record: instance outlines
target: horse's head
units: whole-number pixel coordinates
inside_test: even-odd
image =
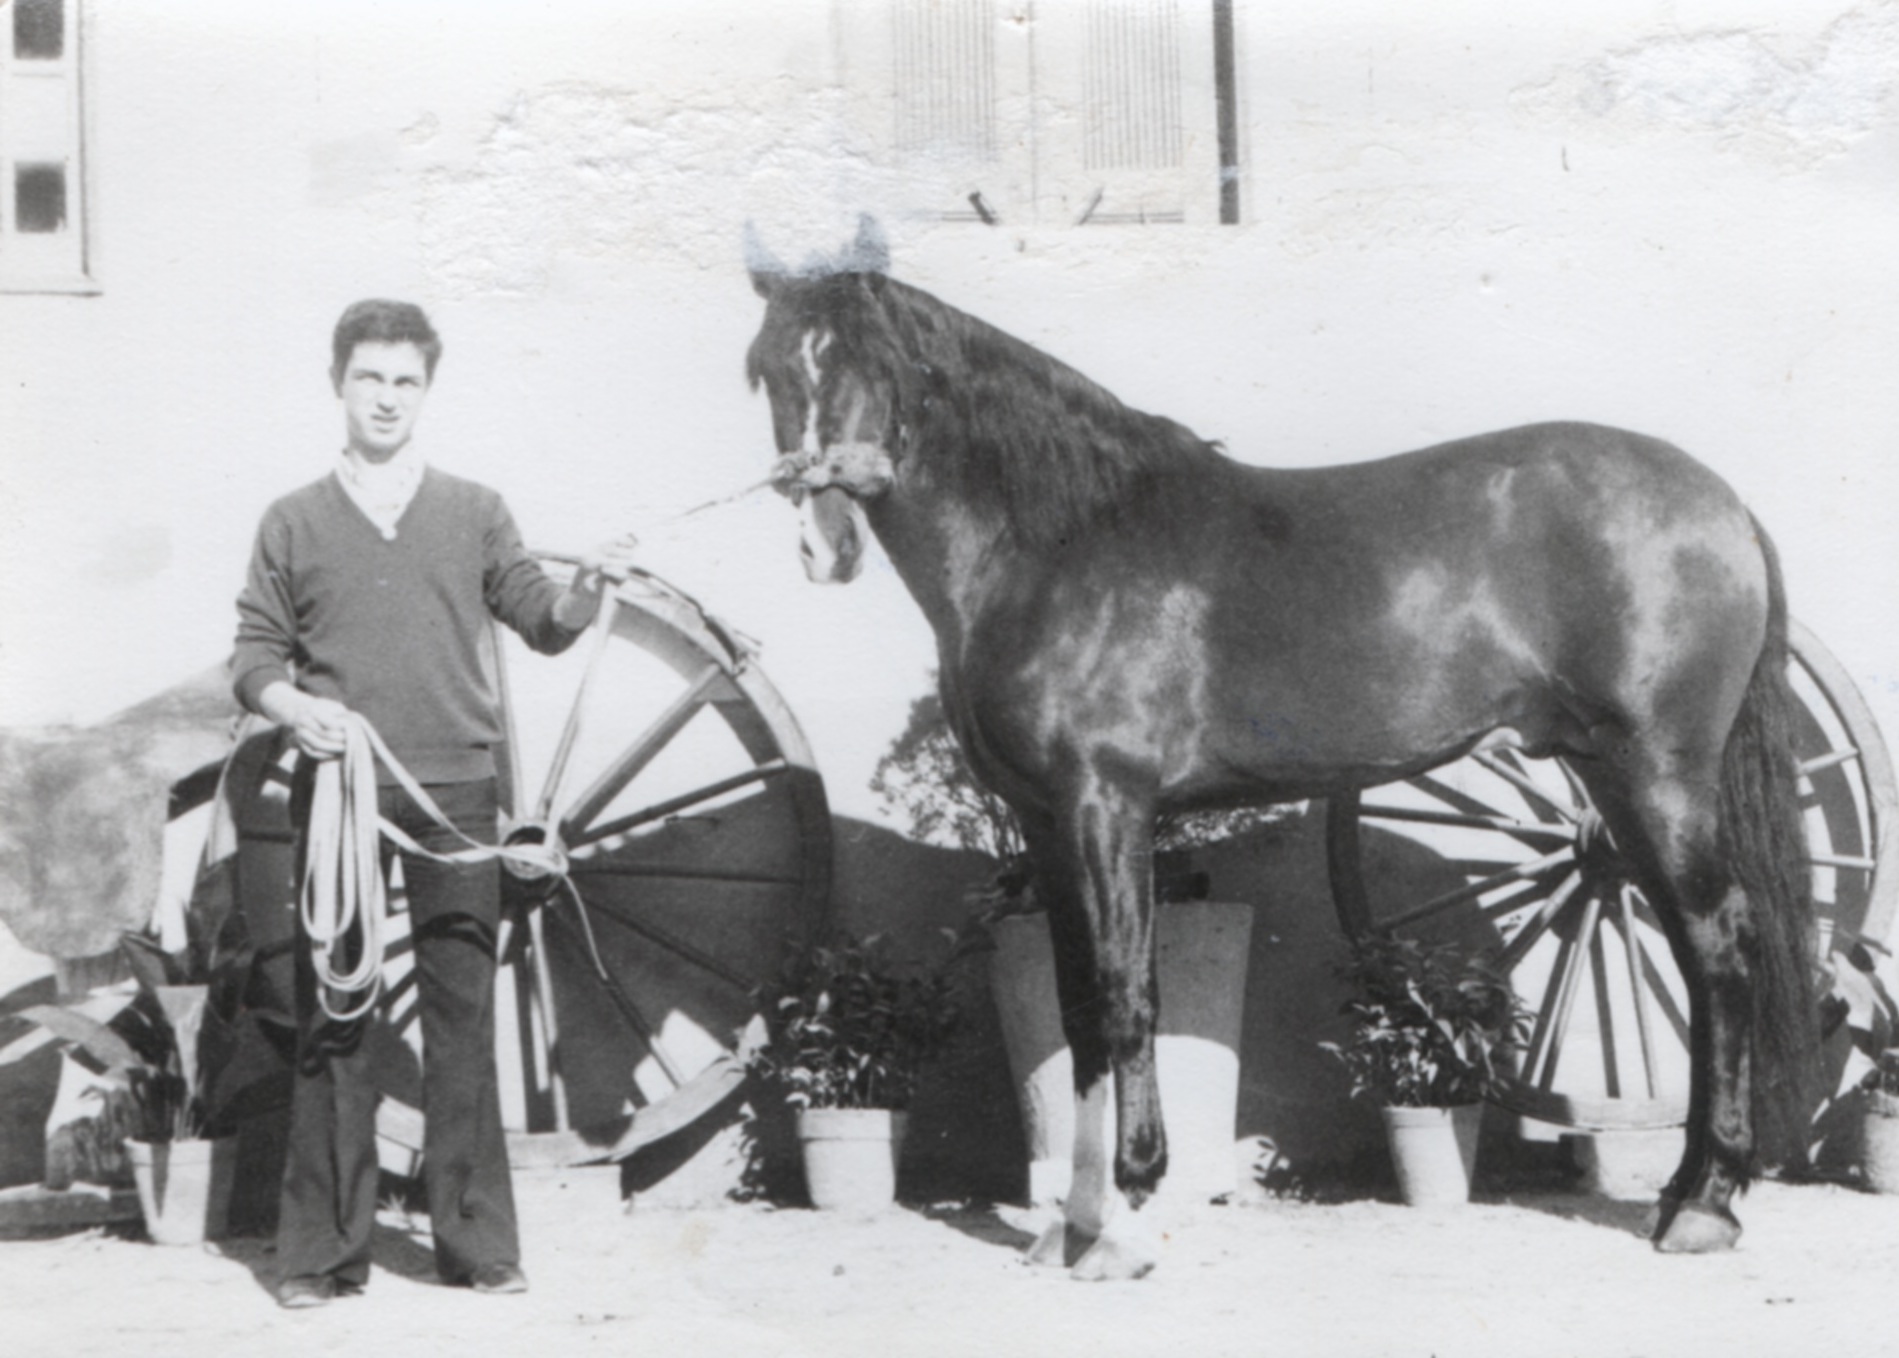
[[[862,507],[887,493],[896,475],[895,451],[899,440],[900,393],[879,339],[886,333],[876,304],[883,285],[880,252],[860,230],[859,241],[847,258],[792,274],[753,251],[751,274],[755,289],[768,301],[764,323],[748,354],[748,375],[755,388],[762,383],[769,398],[779,459],[774,481],[801,511],[801,555],[808,577],[820,583],[847,583],[860,571],[867,527]]]

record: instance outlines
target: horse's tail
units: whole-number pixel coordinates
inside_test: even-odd
[[[1788,613],[1778,554],[1757,519],[1752,525],[1769,574],[1767,634],[1724,751],[1721,794],[1722,855],[1747,898],[1751,926],[1752,1098],[1757,1146],[1762,1159],[1771,1163],[1799,1162],[1805,1155],[1807,1122],[1818,1096],[1819,1027],[1812,955],[1815,944],[1814,911],[1793,741],[1797,703],[1788,681]]]

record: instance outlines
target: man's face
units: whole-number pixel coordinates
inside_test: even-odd
[[[429,388],[426,361],[418,346],[408,342],[391,343],[366,341],[356,345],[336,381],[337,392],[344,406],[349,448],[368,461],[381,463],[407,444]]]

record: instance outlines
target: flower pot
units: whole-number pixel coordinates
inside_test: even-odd
[[[905,1113],[871,1109],[803,1109],[797,1115],[797,1133],[802,1150],[807,1186],[814,1208],[853,1213],[874,1213],[889,1207],[895,1200],[896,1172],[906,1120]]]
[[[1416,1207],[1449,1206],[1468,1202],[1474,1172],[1483,1105],[1471,1104],[1450,1108],[1385,1107],[1381,1110],[1403,1202]]]
[[[127,1140],[124,1145],[132,1167],[148,1234],[156,1244],[195,1245],[222,1234],[226,1224],[236,1161],[236,1138],[158,1142]]]
[[[1239,1184],[1239,1156],[1235,1140],[1241,1031],[1253,914],[1250,905],[1193,901],[1163,906],[1157,913],[1160,999],[1157,1062],[1170,1165],[1161,1190],[1164,1196],[1205,1199],[1235,1192]],[[1040,1206],[1064,1200],[1069,1190],[1074,1132],[1073,1064],[1061,1028],[1046,915],[1032,914],[1001,918],[995,925],[990,979],[1028,1141],[1030,1203]]]
[[[1899,1194],[1899,1096],[1876,1091],[1868,1091],[1862,1123],[1861,1169],[1864,1186],[1873,1193]]]

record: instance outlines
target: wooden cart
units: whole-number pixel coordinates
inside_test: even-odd
[[[1581,784],[1558,759],[1536,761],[1504,750],[1473,755],[1424,775],[1331,802],[1327,845],[1336,904],[1344,930],[1450,932],[1477,942],[1501,942],[1504,966],[1536,1017],[1521,1071],[1500,1102],[1526,1117],[1585,1131],[1673,1127],[1686,1121],[1688,1066],[1687,996],[1654,914],[1600,825]],[[1822,923],[1817,955],[1827,969],[1870,968],[1866,950],[1885,951],[1899,900],[1899,783],[1874,718],[1845,671],[1806,628],[1792,624],[1790,678],[1802,710],[1797,743],[1815,897]]]

